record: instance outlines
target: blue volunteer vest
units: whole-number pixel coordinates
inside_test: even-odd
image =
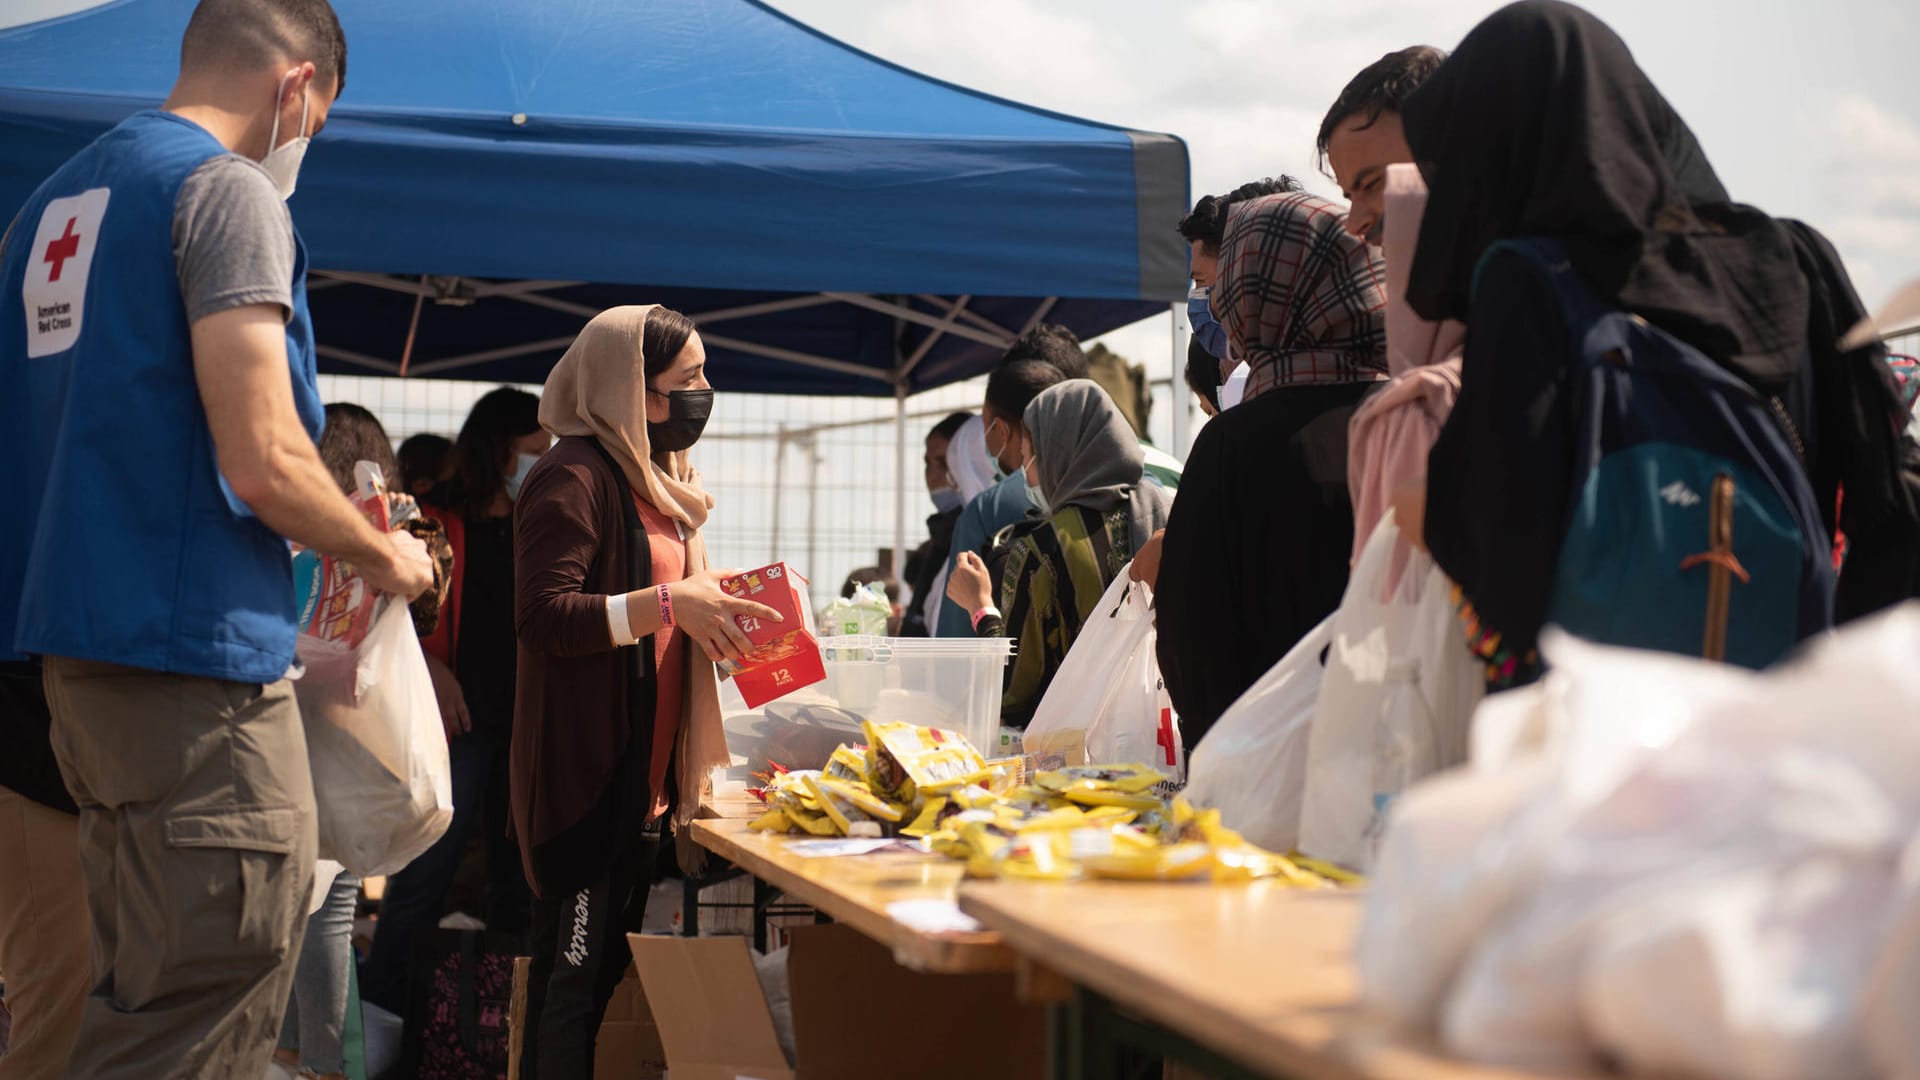
[[[199,394],[172,243],[173,212],[181,186],[197,166],[228,151],[203,128],[174,115],[151,110],[135,115],[100,137],[49,178],[22,207],[0,259],[0,441],[7,461],[0,498],[17,517],[0,538],[0,620],[18,632],[0,637],[21,654],[70,657],[242,682],[269,683],[283,676],[294,658],[294,605],[288,545],[234,497],[220,475]],[[306,252],[297,235],[286,352],[302,425],[317,439],[323,420],[305,290]]]

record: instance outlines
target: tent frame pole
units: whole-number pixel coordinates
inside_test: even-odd
[[[1173,455],[1184,462],[1190,449],[1191,395],[1187,392],[1184,374],[1186,354],[1188,350],[1189,330],[1185,321],[1184,304],[1174,303],[1170,305],[1171,325],[1171,402]]]
[[[908,394],[907,384],[904,378],[895,385],[895,440],[896,466],[893,576],[900,585],[902,598],[906,596],[907,582],[905,572],[906,544],[907,453],[906,430],[906,405]]]

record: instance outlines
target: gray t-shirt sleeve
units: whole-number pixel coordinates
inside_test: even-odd
[[[221,311],[253,304],[276,304],[290,317],[295,250],[290,214],[268,174],[255,163],[238,155],[224,154],[205,161],[184,182],[175,205],[171,234],[178,278],[189,324]]]

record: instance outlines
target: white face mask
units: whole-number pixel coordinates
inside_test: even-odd
[[[1026,485],[1026,494],[1030,505],[1042,517],[1052,517],[1052,509],[1047,499],[1041,491],[1033,474],[1027,471],[1028,467],[1035,465],[1034,461],[1030,458],[1022,470],[1022,475]]]
[[[283,145],[277,145],[280,93],[276,92],[274,120],[269,139],[269,151],[259,164],[269,173],[284,200],[290,198],[295,192],[298,173],[310,141],[307,129],[309,98],[307,90],[303,87],[303,98],[300,134]],[[280,82],[280,89],[284,91],[285,83],[297,73],[288,72]]]

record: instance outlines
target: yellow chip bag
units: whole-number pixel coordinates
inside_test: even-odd
[[[768,810],[750,822],[748,828],[753,831],[787,832],[792,826],[791,822],[785,810],[777,808]]]
[[[1129,793],[1143,793],[1166,780],[1166,776],[1150,766],[1139,764],[1124,765],[1095,765],[1073,766],[1037,774],[1035,781],[1036,785],[1062,793],[1077,784],[1088,790],[1111,790]]]
[[[1081,866],[1094,877],[1122,880],[1163,881],[1195,879],[1207,875],[1212,868],[1214,860],[1212,849],[1201,843],[1182,842],[1167,846],[1158,846],[1142,851],[1118,852],[1109,856],[1095,856],[1082,859]]]
[[[911,802],[919,792],[942,793],[986,769],[985,761],[963,736],[953,732],[900,722],[877,722],[870,720],[863,724],[868,741],[868,775],[875,793],[901,801]]]
[[[1133,793],[1111,788],[1092,786],[1083,780],[1069,785],[1061,793],[1065,799],[1077,804],[1100,807],[1113,807],[1138,811],[1153,810],[1161,805],[1161,800],[1156,796],[1146,793]]]
[[[892,823],[900,821],[904,815],[902,808],[871,793],[864,785],[834,779],[830,777],[823,776],[814,782],[820,790],[826,793],[822,798],[829,796],[850,803],[872,818]]]
[[[946,797],[936,796],[927,799],[911,823],[900,830],[902,835],[913,837],[926,837],[937,830],[943,814],[950,802]]]

